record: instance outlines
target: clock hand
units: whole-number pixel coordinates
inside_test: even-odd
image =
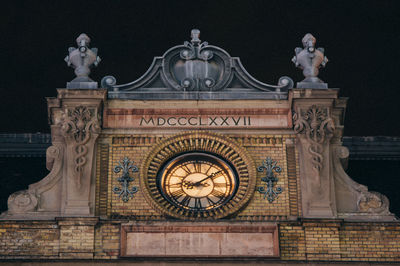
[[[210,178],[214,177],[218,174],[222,172],[222,170],[218,171],[209,175],[206,177],[194,183],[193,185],[196,186],[200,185],[201,183],[202,182],[207,179]]]

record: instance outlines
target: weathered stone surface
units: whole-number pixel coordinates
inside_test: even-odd
[[[227,223],[214,226],[210,223],[203,223],[193,227],[189,224],[179,224],[169,223],[165,227],[159,223],[154,225],[146,225],[136,224],[132,226],[124,226],[122,233],[122,256],[154,256],[175,257],[179,256],[188,257],[275,257],[279,255],[279,249],[277,239],[277,228],[273,225],[265,225],[261,226],[257,225]]]

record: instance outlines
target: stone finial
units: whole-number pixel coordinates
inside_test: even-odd
[[[324,48],[315,48],[316,39],[312,34],[308,33],[303,37],[302,41],[304,48],[299,47],[295,48],[295,55],[292,60],[296,66],[303,70],[303,74],[306,78],[302,81],[297,83],[297,88],[301,88],[322,89],[328,88],[328,85],[318,78],[319,70],[320,66],[325,67],[326,63],[328,62],[328,58],[324,54]]]
[[[200,30],[196,29],[192,29],[191,32],[191,39],[192,37],[191,42],[195,45],[200,44],[201,42],[200,38],[199,40],[200,34]]]
[[[98,65],[101,60],[97,54],[98,48],[89,48],[90,39],[85,33],[81,33],[76,40],[78,48],[71,47],[68,49],[69,53],[64,59],[67,63],[67,65],[75,69],[76,78],[71,81],[67,83],[67,88],[76,89],[88,89],[97,88],[97,82],[96,82],[89,78],[90,71],[90,67]]]

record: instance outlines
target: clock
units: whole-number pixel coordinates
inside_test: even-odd
[[[189,153],[178,156],[166,164],[164,168],[160,171],[158,178],[158,186],[161,193],[165,198],[169,202],[176,207],[184,209],[190,212],[201,212],[205,213],[217,209],[222,206],[232,198],[236,191],[238,180],[236,172],[232,168],[229,163],[214,155],[206,153]]]
[[[248,154],[247,150],[234,140],[216,133],[200,131],[191,131],[176,134],[160,140],[147,152],[140,168],[140,182],[144,197],[149,205],[168,218],[174,218],[186,220],[213,220],[228,217],[237,213],[250,199],[254,193],[256,182],[256,168],[252,159]]]

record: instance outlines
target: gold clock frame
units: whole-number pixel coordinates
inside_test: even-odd
[[[160,141],[156,145],[148,154],[142,164],[140,176],[141,185],[146,199],[150,205],[163,214],[169,216],[180,219],[197,220],[208,220],[219,219],[235,213],[247,203],[254,193],[256,182],[256,168],[254,162],[245,149],[240,144],[233,140],[220,134],[200,131],[191,131],[177,134]],[[230,163],[236,172],[238,181],[236,192],[231,199],[217,209],[212,209],[206,212],[192,212],[174,205],[165,199],[158,187],[157,180],[159,173],[167,162],[173,158],[182,154],[192,152],[207,153],[215,155]]]

